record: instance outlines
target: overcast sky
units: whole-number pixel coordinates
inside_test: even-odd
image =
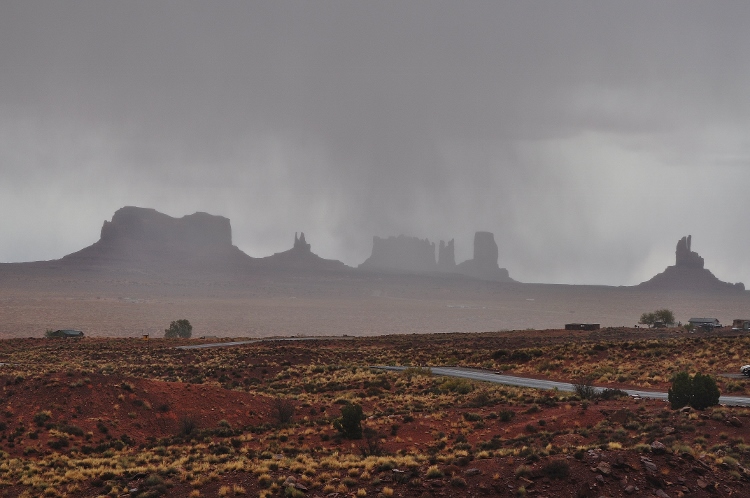
[[[436,241],[455,238],[457,261],[470,258],[475,230],[493,231],[499,247],[499,263],[520,281],[632,285],[672,265],[677,239],[692,233],[693,247],[719,279],[750,284],[750,77],[750,2],[660,1],[597,2],[281,1],[129,1],[125,2],[4,0],[0,5],[0,262],[56,259],[97,241],[103,221],[124,205],[150,207],[176,217],[199,211],[230,217],[235,245],[252,256],[265,256],[291,247],[294,231],[304,231],[315,253],[356,266],[370,255],[372,236],[412,235]]]

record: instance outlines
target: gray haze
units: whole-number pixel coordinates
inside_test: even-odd
[[[101,223],[124,205],[151,207],[176,217],[202,210],[231,218],[235,245],[254,257],[291,248],[294,232],[303,230],[315,253],[356,266],[369,256],[373,236],[406,234],[434,240],[456,238],[456,261],[470,258],[474,230],[493,231],[499,246],[500,262],[516,280],[571,283],[636,284],[674,263],[674,246],[682,235],[693,234],[693,247],[721,280],[750,282],[749,186],[750,182],[750,3],[690,1],[572,2],[304,1],[232,2],[136,1],[128,2],[3,0],[0,13],[0,262],[56,259],[98,240]]]

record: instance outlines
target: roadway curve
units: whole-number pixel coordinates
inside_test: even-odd
[[[457,367],[430,367],[431,372],[435,375],[463,378],[479,381],[483,381],[501,384],[540,389],[556,389],[560,391],[575,392],[574,386],[570,383],[519,377],[495,373],[481,370]],[[186,350],[236,346],[263,342],[282,341],[304,341],[326,339],[322,337],[284,337],[280,338],[269,338],[240,341],[179,346],[175,348]],[[667,401],[668,393],[656,391],[646,391],[627,389],[623,389],[628,395]],[[721,396],[719,400],[721,404],[732,406],[750,406],[750,397],[734,396]],[[372,366],[376,369],[395,371],[402,371],[409,367],[399,366]]]
[[[457,367],[429,367],[433,375],[463,378],[479,381],[483,381],[514,386],[541,389],[555,389],[560,391],[575,392],[574,387],[571,383],[534,379],[501,374],[480,370]],[[668,393],[656,391],[646,391],[627,389],[622,390],[632,396],[636,395],[640,397],[667,401]],[[724,405],[735,406],[750,406],[750,397],[734,396],[721,396],[719,402]],[[394,371],[402,371],[409,367],[399,366],[374,366],[375,369]]]
[[[249,340],[228,342],[208,343],[197,344],[191,345],[175,346],[175,349],[185,350],[230,347],[264,342],[285,341],[308,341],[326,339],[326,337],[270,337],[272,338],[255,339]]]

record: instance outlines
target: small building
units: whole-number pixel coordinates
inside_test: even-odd
[[[64,329],[59,329],[61,330],[56,330],[46,335],[51,338],[80,338],[84,337],[84,333],[80,330]]]
[[[600,329],[600,323],[570,323],[565,325],[565,330],[596,330]]]
[[[750,319],[734,319],[733,321],[732,328],[738,330],[750,330]]]
[[[711,329],[721,327],[720,321],[716,318],[690,318],[687,322],[694,326],[707,329]]]

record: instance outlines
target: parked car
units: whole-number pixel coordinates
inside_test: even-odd
[[[740,371],[743,375],[748,376],[750,377],[750,365],[745,365],[740,368]]]

